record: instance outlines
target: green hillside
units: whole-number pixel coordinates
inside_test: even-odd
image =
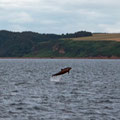
[[[64,34],[60,35],[52,34],[42,34],[31,32],[24,32],[20,33],[18,32],[0,31],[0,57],[75,57],[73,58],[80,57],[111,57],[113,56],[120,57],[120,42],[118,41],[119,35],[117,37],[116,33],[114,36],[112,33],[112,40],[104,35],[102,34],[96,35],[89,32],[83,31],[70,34]],[[99,39],[97,38],[99,35]],[[109,35],[108,33],[107,36]],[[116,40],[117,38],[117,42]]]
[[[26,57],[102,57],[100,56],[107,57],[111,57],[113,56],[120,57],[120,43],[112,41],[83,41],[77,42],[79,41],[66,40],[68,41],[63,40],[59,40],[59,41],[52,43],[47,43],[43,45],[48,46],[50,47],[43,47],[43,49],[40,49],[36,52],[31,53],[25,56]]]

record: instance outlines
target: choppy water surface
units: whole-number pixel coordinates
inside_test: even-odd
[[[120,120],[120,60],[51,60],[47,59],[47,60],[41,59],[43,60],[35,60],[22,59],[6,60],[2,59],[4,60],[0,60],[0,120]],[[73,67],[69,75],[67,74],[64,75],[59,82],[51,81],[50,78],[52,74],[58,72],[62,68],[66,67],[68,66]]]

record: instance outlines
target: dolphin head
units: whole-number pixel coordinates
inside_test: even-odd
[[[70,71],[72,68],[70,67],[66,68]]]

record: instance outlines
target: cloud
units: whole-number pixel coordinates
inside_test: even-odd
[[[25,23],[29,23],[34,21],[35,20],[31,17],[33,16],[29,16],[31,15],[25,12],[18,12],[20,13],[16,12],[11,13],[13,14],[8,14],[5,12],[6,13],[1,16],[0,17],[0,21],[2,22],[15,23],[19,23],[20,24]],[[7,14],[7,15],[6,16],[6,14]]]
[[[112,24],[100,24],[99,27],[105,30],[102,32],[106,32],[106,31],[110,33],[115,33],[120,32],[120,28],[119,25],[120,27],[120,22],[116,23],[111,25]]]
[[[12,28],[12,31],[21,31],[19,32],[25,31],[28,29],[23,26],[18,24],[13,24],[9,26],[8,27],[10,31]]]
[[[101,32],[103,31],[108,32],[117,31],[115,32],[120,32],[119,28],[117,26],[120,20],[120,16],[119,15],[120,11],[119,4],[120,6],[120,1],[118,0],[68,0],[0,0],[0,24],[2,29],[10,29],[10,25],[18,27],[11,27],[11,31],[14,28],[20,30],[28,30],[40,32],[53,32],[57,33],[70,32],[74,32],[78,30],[87,30],[97,32]]]
[[[9,18],[13,18],[8,20],[11,22],[14,23],[26,23],[33,22],[34,21],[32,17],[27,13],[23,12],[19,13],[14,13],[9,16]]]

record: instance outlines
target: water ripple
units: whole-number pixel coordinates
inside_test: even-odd
[[[25,59],[11,59],[13,60],[7,59],[2,59],[0,62],[0,119],[3,120],[119,120],[120,118],[120,78],[120,60],[62,60],[50,59],[45,60],[43,59],[39,60]],[[69,75],[67,74],[61,77],[59,81],[51,81],[50,79],[52,74],[61,69],[68,66],[73,67]]]

